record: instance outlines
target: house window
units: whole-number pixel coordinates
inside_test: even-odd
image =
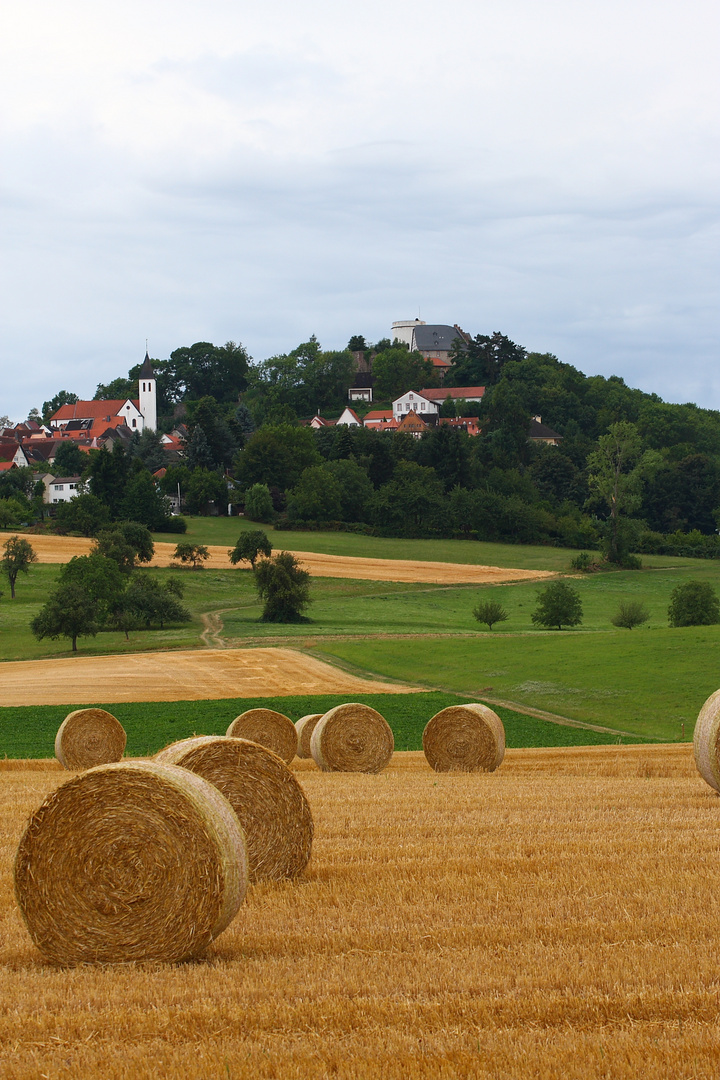
[[[132,420],[132,427],[135,428],[137,424],[136,420],[134,417]]]
[[[62,491],[64,489],[64,485],[60,484],[55,484],[54,486],[54,490],[58,491]]]
[[[77,488],[77,484],[75,484],[71,483],[70,485],[69,483],[69,489],[75,489]]]
[[[421,411],[424,411],[426,407],[426,403],[423,401],[420,406],[421,407]]]

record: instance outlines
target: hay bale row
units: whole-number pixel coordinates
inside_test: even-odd
[[[292,879],[302,872],[310,858],[313,834],[313,820],[309,805],[300,784],[287,766],[276,754],[253,742],[233,737],[201,736],[180,741],[161,751],[154,759],[159,763],[176,765],[190,770],[215,786],[228,801],[237,815],[246,837],[250,881]]]
[[[693,746],[696,766],[701,776],[716,792],[720,792],[720,689],[708,698],[702,707],[698,716],[694,731]]]
[[[214,786],[191,771],[151,761],[98,766],[71,779],[49,796],[32,817],[19,845],[14,871],[16,897],[32,940],[48,960],[61,964],[149,961],[172,962],[197,956],[231,923],[244,897],[249,876],[244,835],[233,808]]]

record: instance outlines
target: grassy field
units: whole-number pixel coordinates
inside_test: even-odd
[[[145,756],[153,754],[171,742],[197,735],[224,734],[233,718],[248,709],[262,706],[282,712],[294,721],[311,712],[324,712],[348,700],[348,695],[314,695],[308,696],[269,698],[240,698],[203,701],[118,703],[96,702],[120,720],[128,735],[127,756]],[[34,706],[0,708],[0,758],[47,758],[54,756],[54,740],[59,724],[75,706]],[[431,717],[443,707],[469,700],[450,693],[430,692],[424,694],[358,695],[353,699],[369,704],[385,716],[393,731],[396,751],[422,750],[422,731]],[[634,741],[629,738],[557,724],[502,708],[496,708],[505,725],[507,746],[515,747],[599,745]]]
[[[436,775],[412,754],[379,776],[331,775],[297,767],[315,818],[315,842],[310,866],[298,883],[253,885],[238,916],[201,963],[65,970],[46,965],[28,940],[12,896],[12,859],[27,816],[64,776],[45,770],[4,771],[0,788],[0,996],[0,1073],[5,1080],[108,1078],[112,1080],[271,1080],[454,1078],[553,1080],[635,1080],[639,1076],[680,1079],[716,1077],[720,1046],[717,963],[712,934],[718,908],[718,798],[696,775],[689,747],[514,750],[491,776]]]
[[[82,653],[118,653],[157,649],[231,645],[280,644],[319,649],[327,657],[376,674],[473,696],[496,696],[526,707],[542,708],[574,719],[635,732],[650,738],[677,739],[690,737],[699,706],[720,684],[720,627],[668,629],[667,606],[672,588],[684,581],[699,578],[720,589],[720,564],[716,561],[678,559],[638,572],[604,573],[573,578],[584,605],[583,626],[571,631],[538,631],[529,619],[540,587],[535,583],[480,587],[395,583],[314,578],[310,623],[280,626],[258,622],[261,611],[250,571],[148,571],[161,577],[176,573],[186,585],[185,601],[194,616],[191,624],[162,631],[132,632],[128,642],[121,633],[103,633],[80,641]],[[69,656],[68,642],[36,642],[27,626],[60,573],[55,566],[38,566],[19,581],[16,601],[3,600],[0,606],[0,659]],[[649,624],[633,631],[615,630],[610,621],[621,599],[641,599],[652,612]],[[501,600],[511,617],[489,634],[474,620],[471,610],[481,596]],[[213,616],[213,634],[207,635],[208,616]]]

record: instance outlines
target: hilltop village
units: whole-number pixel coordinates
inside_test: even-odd
[[[0,526],[38,520],[70,531],[91,532],[100,519],[132,518],[156,529],[182,530],[182,514],[237,514],[294,528],[335,528],[385,535],[442,536],[604,548],[620,561],[636,551],[715,553],[720,502],[720,415],[693,405],[673,405],[625,385],[622,379],[587,376],[552,355],[530,352],[499,332],[471,335],[456,324],[429,324],[417,319],[393,322],[389,336],[374,344],[355,334],[344,350],[326,351],[314,337],[289,353],[254,362],[242,345],[201,343],[176,349],[167,360],[146,358],[124,375],[98,387],[91,401],[62,389],[20,423],[0,429]],[[620,500],[611,494],[619,477]]]

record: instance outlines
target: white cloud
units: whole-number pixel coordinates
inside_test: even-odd
[[[694,396],[720,407],[720,378],[715,374],[717,277],[716,9],[706,0],[685,3],[607,0],[601,5],[510,0],[474,4],[373,0],[349,11],[319,0],[301,6],[280,0],[258,5],[154,0],[107,3],[31,1],[8,12],[0,44],[0,135],[6,168],[3,182],[6,326],[0,345],[1,411],[23,413],[62,386],[90,394],[96,383],[128,370],[149,338],[154,356],[195,340],[241,338],[257,357],[288,348],[314,331],[329,345],[343,344],[351,333],[384,336],[391,320],[417,311],[430,320],[459,322],[474,333],[500,328],[530,348],[547,349],[588,371],[616,372],[673,400]]]

